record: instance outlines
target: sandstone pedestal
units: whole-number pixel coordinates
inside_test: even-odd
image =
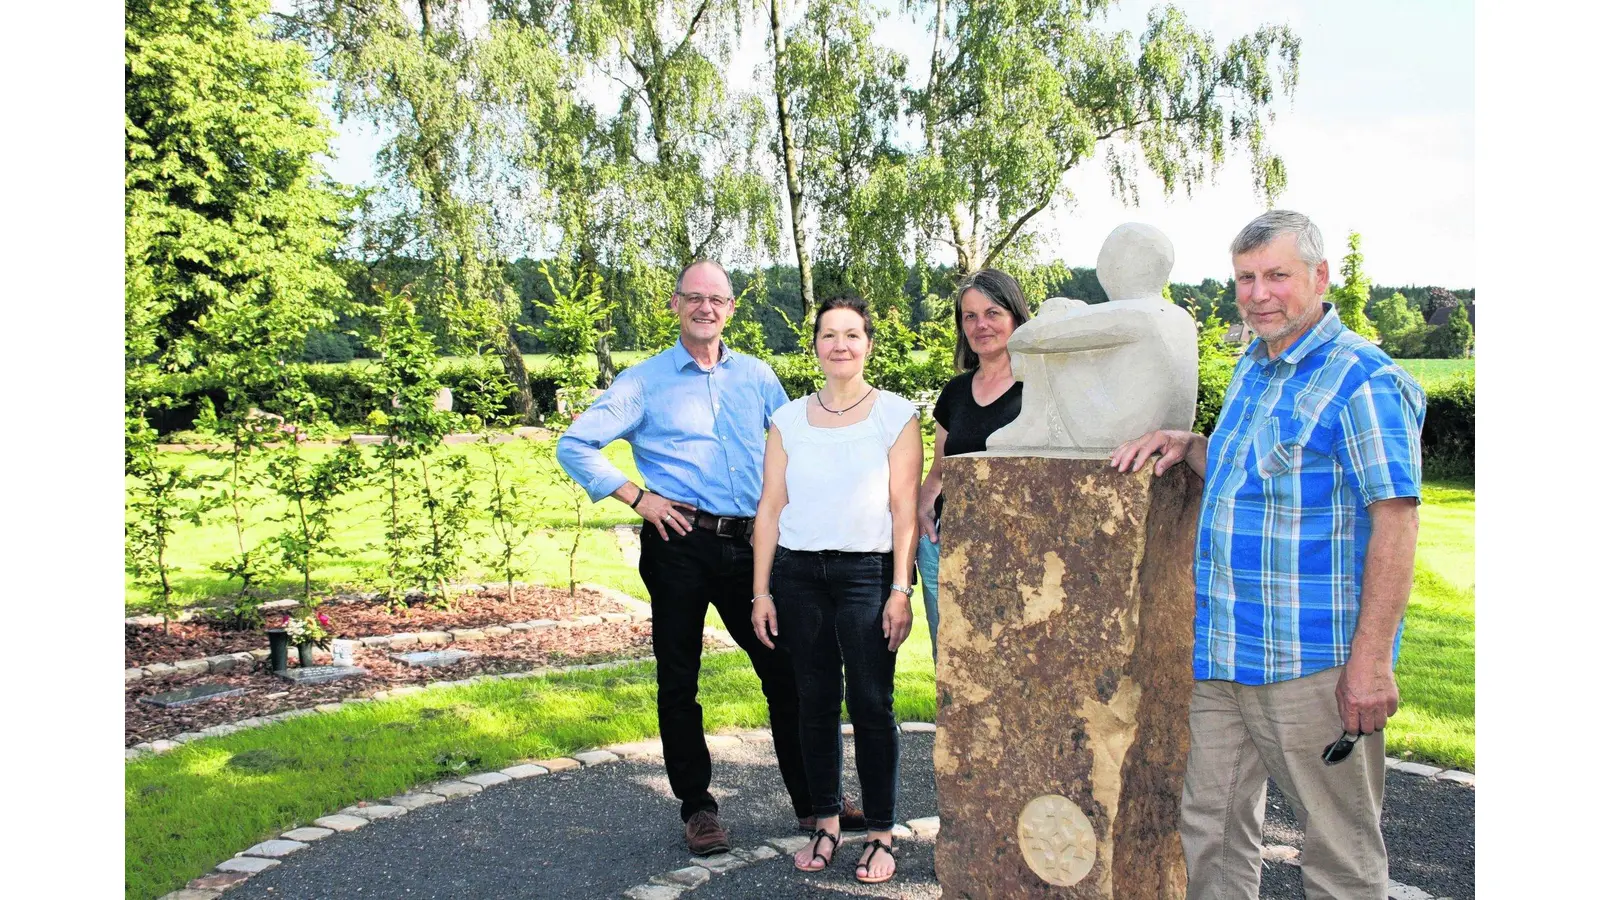
[[[941,537],[938,726],[934,757],[941,821],[936,860],[945,898],[1183,898],[1186,879],[1177,827],[1188,741],[1187,708],[1192,685],[1193,546],[1202,482],[1182,463],[1157,479],[1149,471],[1124,476],[1099,460],[977,455],[945,459],[945,506]]]

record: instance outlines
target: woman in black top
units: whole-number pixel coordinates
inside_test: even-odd
[[[985,269],[969,277],[958,289],[955,313],[958,333],[955,354],[956,377],[945,385],[932,412],[937,424],[933,462],[919,493],[919,539],[917,560],[932,645],[937,659],[939,533],[939,519],[942,512],[942,463],[945,456],[985,451],[988,436],[1017,417],[1021,408],[1022,384],[1012,377],[1010,357],[1005,345],[1012,332],[1030,317],[1018,283],[1010,275],[994,269]]]

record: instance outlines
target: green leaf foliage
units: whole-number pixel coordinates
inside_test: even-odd
[[[1379,331],[1368,318],[1365,311],[1371,293],[1371,283],[1362,269],[1363,256],[1360,252],[1361,235],[1352,230],[1348,235],[1348,251],[1340,267],[1342,283],[1328,291],[1328,300],[1336,305],[1342,324],[1356,333],[1370,340],[1379,337]]]
[[[328,260],[341,238],[348,200],[324,175],[316,156],[328,152],[330,132],[314,98],[318,84],[308,68],[309,54],[295,43],[271,40],[263,20],[268,0],[154,0],[125,7],[125,198],[126,355],[129,395],[143,395],[157,372],[217,373],[242,390],[278,379],[284,362],[299,352],[309,331],[330,324],[346,290]]]
[[[1031,256],[1030,220],[1052,204],[1071,201],[1062,176],[1101,152],[1115,192],[1136,203],[1139,165],[1157,175],[1166,194],[1192,189],[1214,175],[1231,151],[1248,154],[1255,185],[1270,203],[1285,186],[1285,165],[1266,145],[1265,132],[1280,94],[1291,95],[1298,78],[1299,39],[1284,26],[1265,26],[1224,46],[1190,26],[1182,12],[1170,6],[1153,10],[1136,46],[1128,34],[1107,32],[1102,22],[1109,3],[1095,0],[939,0],[931,18],[934,46],[926,86],[909,92],[911,107],[922,129],[923,146],[914,163],[922,230],[954,248],[960,273],[991,266],[1009,247]]]

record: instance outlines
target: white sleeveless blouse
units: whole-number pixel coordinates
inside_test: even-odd
[[[890,552],[892,548],[892,523],[889,505],[889,450],[908,421],[916,416],[915,406],[904,398],[886,391],[879,391],[865,420],[838,428],[817,428],[806,420],[807,395],[783,405],[772,415],[772,424],[780,433],[787,459],[785,478],[788,502],[780,513],[778,544],[790,550],[838,550],[862,552]]]

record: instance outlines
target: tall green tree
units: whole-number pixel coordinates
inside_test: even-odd
[[[1384,339],[1386,346],[1399,336],[1423,326],[1424,322],[1422,315],[1407,300],[1403,294],[1396,292],[1385,299],[1377,302],[1373,307],[1373,322],[1380,336]]]
[[[320,64],[335,86],[334,107],[342,117],[364,120],[393,135],[378,153],[377,170],[386,183],[387,216],[368,225],[389,246],[413,246],[433,264],[428,279],[410,288],[445,329],[454,351],[496,353],[515,388],[514,402],[526,421],[533,421],[534,403],[514,329],[522,309],[507,277],[506,222],[514,218],[516,173],[504,169],[504,134],[498,114],[509,96],[540,96],[547,105],[559,106],[571,89],[562,58],[550,43],[519,34],[510,42],[496,29],[476,29],[468,19],[466,4],[454,0],[298,0],[292,13],[280,17],[285,31],[318,50]]]
[[[768,0],[769,45],[773,61],[772,83],[779,123],[774,142],[783,169],[794,249],[801,283],[802,321],[810,320],[817,301],[808,231],[817,235],[817,254],[824,269],[882,309],[903,304],[911,202],[906,154],[893,144],[894,127],[900,113],[907,61],[903,56],[874,43],[874,25],[884,12],[858,0],[812,0],[797,23],[784,28],[782,0]]]
[[[302,347],[308,330],[330,324],[347,292],[329,261],[342,237],[348,200],[325,176],[316,155],[327,153],[331,132],[314,99],[318,85],[303,47],[272,39],[265,18],[268,0],[152,0],[125,5],[125,346],[130,400],[146,395],[159,371],[189,373],[218,381],[239,392],[274,381]]]
[[[564,171],[548,171],[548,185],[562,207],[563,254],[577,258],[579,274],[611,272],[604,289],[639,349],[656,350],[669,331],[665,308],[676,270],[694,259],[713,257],[729,265],[758,266],[777,252],[777,194],[764,169],[769,119],[759,97],[730,91],[724,79],[744,0],[606,0],[577,4],[531,0],[509,0],[491,5],[491,18],[535,26],[553,34],[582,77],[605,84],[619,97],[616,112],[597,116],[587,134],[573,128]]]
[[[1285,186],[1285,165],[1266,145],[1266,130],[1276,98],[1292,92],[1298,79],[1299,39],[1285,26],[1265,26],[1224,46],[1190,26],[1182,12],[1172,7],[1153,10],[1135,51],[1130,36],[1103,29],[1108,0],[933,0],[932,47],[927,83],[910,93],[914,120],[923,133],[915,171],[923,234],[953,249],[958,273],[968,273],[1007,259],[1031,258],[1030,222],[1052,204],[1071,201],[1063,176],[1098,153],[1104,153],[1114,190],[1137,203],[1140,164],[1158,177],[1166,194],[1192,189],[1214,174],[1231,152],[1248,154],[1254,183],[1270,203]]]
[[[1328,292],[1328,299],[1335,304],[1342,324],[1358,334],[1369,339],[1378,337],[1379,333],[1367,316],[1365,311],[1371,290],[1371,283],[1362,269],[1364,258],[1360,251],[1361,235],[1351,230],[1348,234],[1348,251],[1339,267],[1342,283]]]

